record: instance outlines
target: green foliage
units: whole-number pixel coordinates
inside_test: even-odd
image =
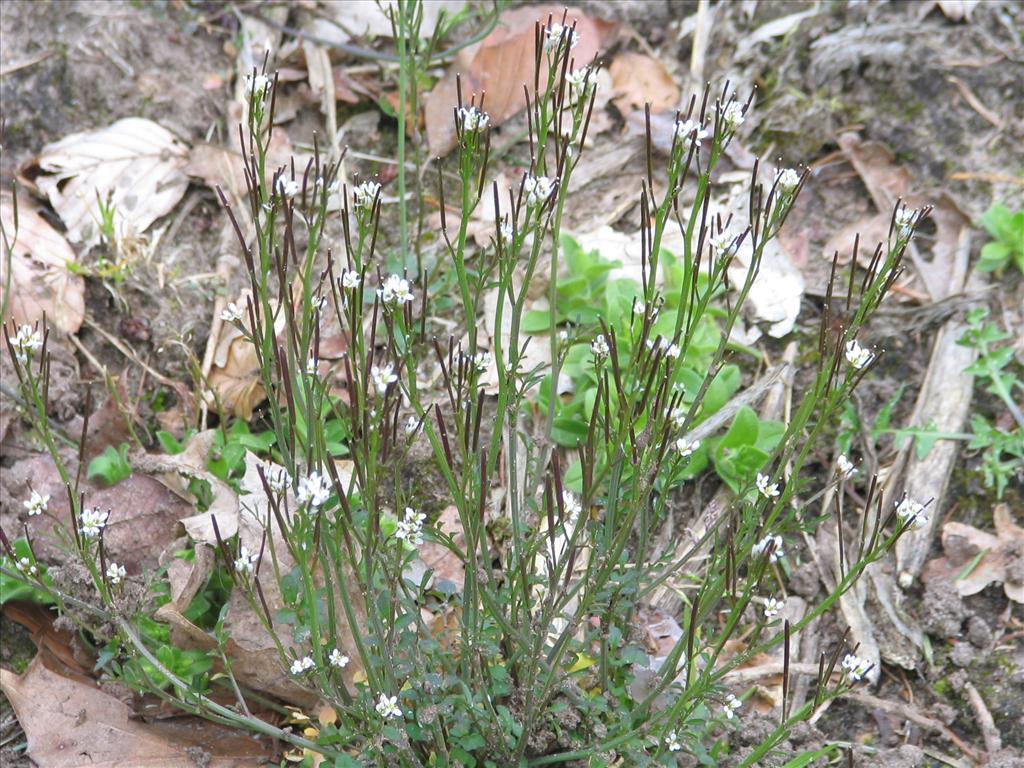
[[[252,433],[247,423],[237,419],[228,430],[221,430],[215,436],[207,461],[207,469],[218,478],[238,488],[237,482],[245,473],[245,455],[248,450],[260,455],[266,455],[276,442],[276,435],[270,431],[257,434]]]
[[[0,572],[0,605],[13,601],[28,601],[44,605],[52,605],[56,602],[48,591],[33,584]],[[0,565],[14,573],[20,573],[26,577],[28,568],[35,567],[39,577],[46,585],[52,585],[50,578],[46,573],[46,567],[36,561],[25,538],[20,538],[11,542],[12,549],[14,550],[15,560],[6,555],[0,557]]]
[[[103,453],[93,459],[88,465],[87,478],[91,479],[97,476],[106,486],[112,486],[128,478],[132,473],[132,469],[127,459],[129,447],[128,443],[122,443],[117,449],[109,445]]]
[[[993,239],[982,248],[978,269],[987,272],[1004,269],[1011,263],[1024,273],[1024,210],[1013,212],[1002,204],[993,204],[982,217],[981,224]]]

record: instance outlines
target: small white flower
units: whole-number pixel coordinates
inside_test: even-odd
[[[514,235],[514,230],[511,222],[506,219],[499,225],[498,234],[499,238],[506,247],[512,243]]]
[[[523,184],[523,191],[527,199],[527,206],[534,207],[543,203],[550,197],[554,190],[554,182],[546,176],[535,176],[529,175],[525,177]]]
[[[32,327],[26,324],[19,327],[19,328],[11,342],[14,348],[16,357],[21,364],[25,365],[32,356],[42,345],[42,334],[38,331],[34,331]]]
[[[676,752],[682,750],[682,745],[676,730],[672,730],[665,736],[664,741],[667,748],[670,752]]]
[[[21,573],[30,576],[36,576],[38,572],[36,565],[34,565],[28,557],[22,557],[14,562],[15,568]]]
[[[41,494],[37,491],[33,490],[29,498],[23,501],[23,505],[27,512],[28,516],[36,516],[48,510],[48,502],[51,496]]]
[[[776,171],[776,178],[779,188],[784,192],[789,192],[795,189],[798,185],[800,181],[800,175],[795,169],[784,169]]]
[[[709,129],[690,119],[683,121],[677,120],[675,124],[675,135],[679,140],[688,142],[699,148],[703,140],[710,136]]]
[[[263,99],[267,93],[272,84],[271,79],[261,74],[254,75],[250,74],[247,78],[246,83],[245,96],[246,100],[253,96],[257,99]]]
[[[854,683],[858,682],[866,676],[867,672],[871,669],[872,665],[869,660],[857,656],[853,654],[847,654],[842,661],[842,668],[846,671],[849,682]]]
[[[845,479],[851,479],[858,471],[854,465],[845,454],[841,454],[837,460],[837,464],[839,475]]]
[[[685,409],[678,407],[672,410],[669,416],[670,421],[675,429],[681,429],[685,426],[687,414]]]
[[[469,107],[460,107],[458,110],[459,118],[462,125],[462,130],[470,133],[483,130],[487,125],[489,121],[489,115],[474,106]]]
[[[735,238],[723,232],[709,240],[710,244],[716,255],[719,256],[726,254],[732,249]]]
[[[602,334],[596,336],[591,345],[591,351],[595,358],[602,359],[610,354],[610,348],[604,335]]]
[[[381,693],[375,708],[378,715],[384,719],[401,718],[403,714],[401,709],[398,705],[398,696],[391,696]]]
[[[716,108],[722,115],[722,120],[729,129],[733,130],[742,124],[744,121],[743,107],[737,102],[733,101],[723,108],[720,104]]]
[[[326,309],[328,305],[327,297],[323,296],[322,296],[312,298],[311,306],[314,312],[323,313]]]
[[[769,597],[766,601],[764,607],[764,613],[767,620],[772,620],[785,608],[785,600],[778,600],[773,597]]]
[[[110,584],[114,586],[118,585],[123,581],[126,576],[126,569],[121,565],[111,562],[108,566],[105,573]]]
[[[294,660],[290,668],[291,674],[294,676],[300,676],[316,668],[316,662],[309,656],[306,656],[299,659]]]
[[[281,466],[272,464],[268,464],[265,471],[265,475],[268,485],[272,491],[279,494],[286,492],[291,485],[292,480],[289,474],[285,468]]]
[[[845,348],[845,357],[849,364],[855,369],[859,370],[863,368],[873,359],[874,355],[868,350],[862,347],[857,340],[854,339],[847,342]]]
[[[397,376],[394,372],[394,366],[390,363],[383,367],[371,366],[371,378],[374,386],[378,394],[382,395],[386,393],[388,386],[397,381]]]
[[[109,511],[103,511],[98,507],[93,507],[95,508],[83,510],[80,516],[80,532],[87,538],[94,538],[98,537],[102,529],[106,527],[110,513]]]
[[[771,546],[771,553],[769,557],[770,562],[774,563],[784,557],[783,544],[783,538],[779,535],[772,535],[768,534],[753,546],[752,553],[756,556],[763,555]]]
[[[925,527],[929,521],[929,517],[923,504],[904,496],[898,503],[896,507],[896,512],[901,521],[909,528],[914,529],[919,529]]]
[[[287,179],[282,175],[277,179],[276,186],[277,192],[284,197],[289,199],[294,197],[300,192],[300,184],[296,181]]]
[[[771,483],[769,476],[758,473],[756,480],[756,488],[759,493],[766,498],[778,497],[780,494],[778,483]]]
[[[331,484],[328,478],[316,472],[312,472],[299,481],[296,497],[300,504],[307,505],[312,508],[317,508],[326,503],[331,493]]]
[[[340,286],[344,289],[353,290],[359,287],[362,281],[360,274],[356,270],[343,269],[337,280]]]
[[[311,357],[307,359],[305,368],[306,374],[310,376],[316,376],[318,373],[318,366],[319,362],[316,357]]]
[[[220,314],[220,321],[227,323],[233,323],[241,320],[243,315],[242,310],[238,305],[231,301]]]
[[[742,706],[742,702],[734,695],[729,693],[723,706],[723,712],[728,720],[732,720],[737,715],[735,714]]]
[[[357,209],[367,210],[371,209],[378,194],[381,188],[380,183],[369,180],[358,185],[353,188],[353,196],[354,204]]]
[[[676,449],[680,454],[684,458],[691,456],[700,446],[700,440],[695,439],[691,441],[686,439],[685,437],[681,437],[675,442]]]
[[[579,33],[570,27],[566,27],[559,23],[553,23],[546,31],[546,39],[544,45],[545,51],[550,52],[557,51],[564,35],[568,42],[568,48],[572,49],[578,44],[580,37]]]
[[[670,357],[674,359],[678,358],[681,353],[680,347],[664,337],[659,336],[657,340],[648,339],[646,343],[647,348],[654,351],[664,351],[665,357]]]
[[[493,358],[489,352],[480,352],[473,356],[472,361],[476,370],[481,373],[485,372],[490,366]]]
[[[250,552],[246,546],[242,545],[239,550],[239,553],[234,562],[234,568],[236,572],[243,574],[250,574],[254,571],[256,563],[259,557],[258,553],[254,552]]]
[[[563,490],[562,496],[563,506],[565,517],[571,526],[575,526],[582,509],[580,502],[571,492]]]
[[[575,70],[566,76],[566,81],[569,86],[570,92],[570,103],[574,105],[587,99],[592,91],[597,87],[597,69],[588,67]]]
[[[406,434],[411,434],[415,433],[418,429],[420,424],[419,419],[414,415],[410,415],[407,420],[404,429]]]
[[[895,223],[900,237],[906,237],[910,235],[912,231],[914,223],[917,218],[919,213],[917,209],[904,208],[897,210],[895,217]]]
[[[329,196],[337,195],[340,189],[340,182],[336,179],[327,186],[327,191]]]
[[[403,540],[414,546],[418,546],[423,543],[422,532],[425,515],[407,507],[405,510],[405,517],[398,522],[395,534],[396,538]]]
[[[348,656],[343,654],[338,648],[333,648],[328,657],[328,660],[331,666],[338,669],[341,669],[345,667],[349,664],[350,660]]]
[[[392,274],[387,277],[382,285],[378,290],[382,302],[386,304],[394,304],[398,305],[412,301],[414,297],[407,280],[396,274]]]

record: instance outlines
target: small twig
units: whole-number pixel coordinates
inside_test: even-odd
[[[962,80],[954,76],[948,76],[945,80],[955,86],[968,104],[981,116],[987,121],[1000,130],[1005,130],[1005,124],[1002,118],[997,114],[985,106]]]
[[[986,750],[990,757],[1002,749],[1001,735],[995,724],[994,720],[981,695],[974,685],[969,680],[964,686],[968,701],[974,713],[985,743]]]

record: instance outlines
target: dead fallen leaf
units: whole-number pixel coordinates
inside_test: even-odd
[[[211,407],[216,407],[220,412],[233,415],[246,421],[251,419],[254,408],[267,397],[261,381],[259,363],[255,349],[251,341],[245,338],[240,330],[232,324],[221,324],[221,333],[214,365],[208,378],[211,395],[209,399]]]
[[[1007,597],[1019,603],[1024,603],[1024,530],[1015,523],[1008,504],[1000,503],[993,509],[993,520],[996,531],[994,535],[974,527],[954,521],[944,524],[942,532],[942,542],[945,555],[942,565],[957,570],[954,580],[958,593],[963,596],[976,594],[992,583],[1002,583]],[[960,576],[980,554],[980,560],[964,576]]]
[[[395,0],[384,0],[379,2],[331,3],[324,8],[334,26],[347,33],[351,37],[381,37],[390,38],[394,35],[391,20],[391,12],[397,12]],[[465,0],[433,0],[423,4],[423,18],[420,28],[420,36],[425,39],[432,36],[441,18],[442,11],[448,19],[460,12],[466,5]]]
[[[187,146],[166,129],[154,122],[141,118],[124,118],[109,126],[95,131],[76,133],[45,147],[40,155],[32,160],[27,171],[39,191],[46,196],[66,226],[68,239],[90,246],[99,242],[101,236],[99,200],[111,195],[115,232],[123,239],[142,234],[154,221],[170,212],[185,193],[189,181],[183,171],[188,152]]]
[[[946,18],[952,21],[957,22],[965,20],[969,23],[976,7],[980,4],[980,0],[927,0],[918,7],[918,18],[923,18],[937,6]]]
[[[419,548],[419,556],[427,567],[433,570],[435,580],[453,582],[461,593],[464,585],[465,569],[463,561],[448,548],[441,544],[431,541],[424,541]],[[435,525],[446,535],[452,536],[456,546],[464,549],[465,541],[457,508],[452,505],[441,512]]]
[[[432,155],[444,155],[456,145],[453,110],[457,105],[456,75],[461,73],[463,98],[468,101],[471,95],[486,93],[484,107],[489,115],[492,126],[497,126],[525,107],[523,84],[533,84],[535,59],[535,22],[546,23],[550,15],[559,22],[566,9],[560,6],[527,6],[503,12],[498,27],[482,41],[461,51],[447,73],[424,100],[425,120],[429,150]],[[617,28],[615,23],[589,18],[574,8],[567,8],[567,24],[575,23],[581,39],[572,52],[574,69],[586,66],[609,44]],[[542,58],[541,82],[546,76],[546,61]]]
[[[47,668],[38,654],[23,675],[19,676],[7,670],[0,670],[0,687],[8,698],[27,737],[27,754],[36,764],[50,768],[73,768],[86,765],[98,768],[176,768],[195,764],[195,750],[204,756],[203,764],[215,768],[241,768],[259,763],[275,755],[275,746],[267,740],[254,737],[196,718],[188,718],[189,727],[183,729],[179,723],[143,723],[133,719],[130,707],[97,687],[59,674]]]
[[[50,226],[24,198],[18,198],[18,228],[15,232],[13,197],[5,192],[0,197],[0,218],[7,241],[12,245],[10,257],[11,271],[10,275],[11,291],[9,297],[3,293],[8,283],[6,244],[0,243],[4,255],[0,260],[0,306],[7,306],[7,316],[17,324],[33,324],[42,320],[44,314],[57,330],[67,333],[76,333],[84,320],[84,279],[68,270],[76,261],[76,255],[63,236]]]
[[[629,52],[618,54],[609,67],[609,72],[616,95],[612,98],[612,102],[624,116],[638,110],[643,110],[645,104],[650,103],[652,113],[673,111],[679,106],[680,90],[663,64],[658,60],[644,54]]]

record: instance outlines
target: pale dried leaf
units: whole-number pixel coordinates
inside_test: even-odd
[[[80,765],[101,768],[176,768],[194,764],[190,748],[199,747],[209,760],[203,764],[215,768],[240,768],[260,763],[275,752],[273,744],[194,718],[185,729],[173,723],[145,723],[135,719],[129,706],[95,686],[63,676],[47,668],[37,655],[22,676],[0,669],[0,687],[9,700],[27,737],[27,754],[36,764],[50,768],[75,768]]]
[[[189,180],[183,171],[188,152],[187,146],[162,126],[144,118],[125,118],[104,129],[73,134],[45,147],[35,161],[40,173],[35,179],[36,186],[47,198],[66,226],[68,239],[90,246],[99,242],[101,234],[98,224],[101,220],[98,196],[106,200],[109,193],[114,207],[114,230],[120,238],[142,234],[157,219],[171,211],[184,194]]]
[[[425,565],[433,571],[435,580],[454,582],[460,593],[464,586],[465,566],[462,560],[446,546],[432,541],[425,541],[419,548],[419,555]],[[452,537],[455,545],[460,548],[465,549],[465,539],[457,508],[453,505],[443,510],[434,525],[445,534]]]
[[[965,596],[979,593],[991,583],[1002,583],[1007,597],[1017,602],[1024,602],[1024,546],[1024,530],[1015,523],[1008,504],[997,504],[993,511],[993,519],[997,534],[992,534],[969,525],[953,521],[947,523],[943,526],[942,539],[946,565],[957,570],[959,574],[954,582],[960,595]]]
[[[397,3],[393,0],[381,0],[381,2],[346,2],[326,4],[325,10],[336,27],[351,37],[381,37],[390,38],[394,35],[390,15],[397,12]],[[419,31],[421,38],[428,39],[432,36],[441,18],[442,11],[449,20],[466,6],[465,0],[432,0],[423,4],[423,19]]]
[[[673,111],[679,106],[680,90],[662,62],[645,54],[630,52],[618,54],[609,67],[609,72],[616,95],[612,98],[612,102],[623,115],[639,110],[643,110],[645,104],[650,104],[652,113]]]
[[[17,324],[34,324],[42,321],[44,314],[51,325],[61,332],[76,333],[82,324],[84,316],[84,279],[68,270],[76,261],[76,255],[63,236],[54,229],[23,199],[18,199],[18,229],[14,225],[13,197],[5,192],[0,197],[0,218],[7,240],[12,246],[10,257],[11,271],[8,279],[6,245],[0,244],[3,256],[0,260],[0,306],[6,305],[8,315],[3,320],[12,319]],[[10,297],[4,294],[10,278]]]

